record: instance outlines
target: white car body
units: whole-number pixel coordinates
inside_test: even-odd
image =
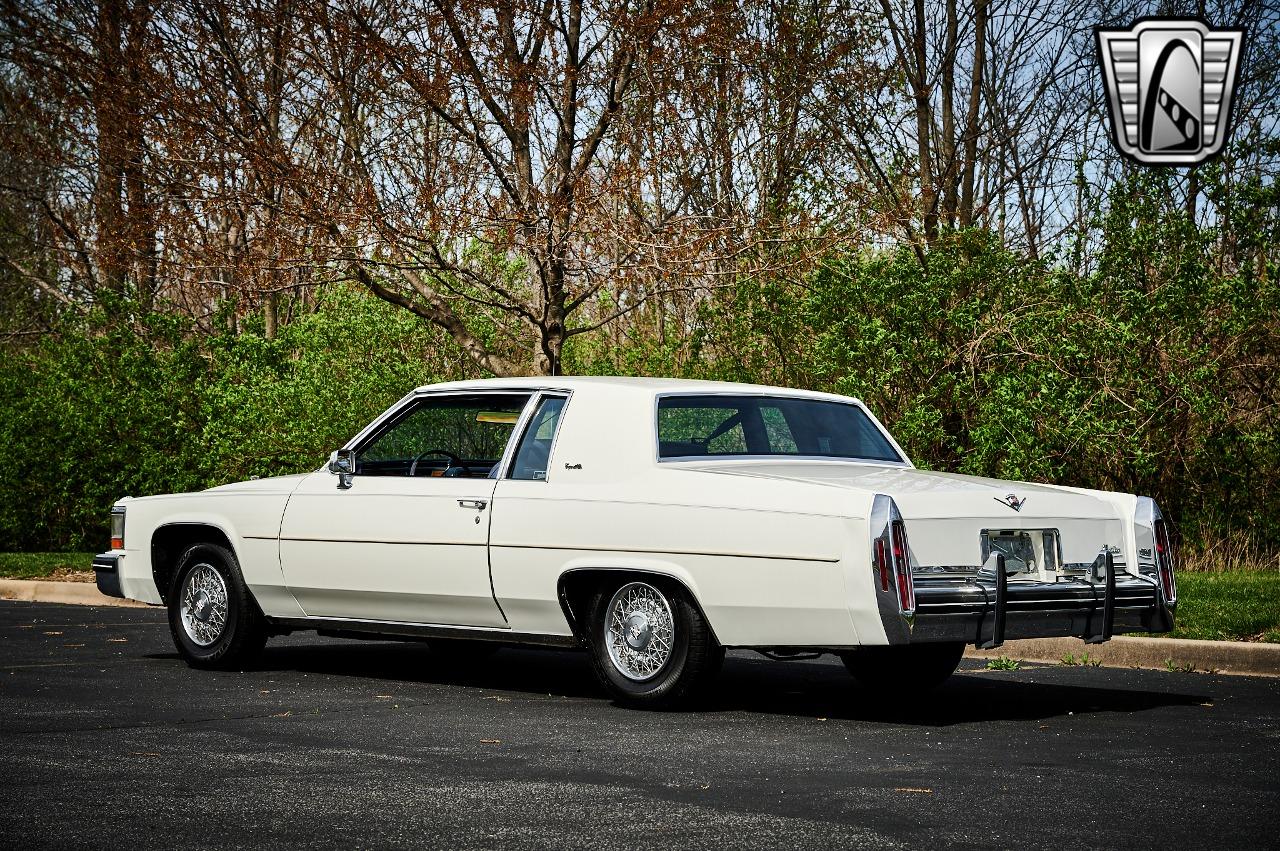
[[[1150,500],[1130,495],[918,471],[875,418],[866,412],[903,460],[883,461],[798,457],[658,458],[657,401],[667,395],[751,395],[821,400],[866,408],[846,396],[750,385],[653,379],[556,377],[469,381],[426,386],[410,393],[343,448],[353,450],[417,401],[451,393],[530,393],[510,440],[516,442],[541,393],[567,397],[542,480],[509,479],[512,447],[507,446],[498,478],[351,475],[346,490],[328,467],[307,474],[242,482],[193,493],[122,499],[124,546],[98,557],[99,585],[108,593],[164,605],[176,549],[203,534],[219,537],[237,558],[245,582],[262,613],[280,631],[311,628],[343,633],[462,635],[519,643],[572,646],[581,639],[571,589],[573,577],[607,570],[670,578],[688,590],[720,644],[727,647],[836,649],[948,638],[992,647],[1005,638],[1069,634],[1102,641],[1114,632],[1169,630],[1177,590],[1154,554],[1158,510]],[[894,510],[906,522],[913,602],[882,582],[873,542]],[[1032,569],[997,577],[995,554],[984,552],[983,531],[1024,532],[1043,546]],[[1046,530],[1055,530],[1061,554],[1051,558]]]

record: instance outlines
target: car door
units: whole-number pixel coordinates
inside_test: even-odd
[[[311,475],[296,489],[286,508],[280,530],[280,558],[285,581],[308,616],[363,620],[493,627],[507,624],[492,594],[487,550],[490,514],[497,471],[530,393],[461,392],[422,395],[391,415],[356,446],[356,470],[345,490],[341,478],[325,470]]]

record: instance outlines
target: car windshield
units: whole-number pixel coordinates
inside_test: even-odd
[[[902,458],[863,410],[853,404],[788,397],[708,395],[704,396],[669,396],[658,399],[657,427],[659,459],[725,456],[805,456],[900,462]]]

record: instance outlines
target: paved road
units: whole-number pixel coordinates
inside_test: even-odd
[[[481,668],[459,673],[417,644],[336,641],[301,635],[273,641],[259,670],[245,673],[194,672],[176,658],[160,611],[0,602],[0,834],[6,847],[505,847],[653,848],[658,847],[1277,847],[1280,839],[1280,680],[1130,670],[1030,667],[1014,672],[987,672],[971,662],[927,702],[910,711],[877,709],[833,661],[773,663],[745,653],[732,653],[711,704],[701,712],[655,715],[616,708],[596,688],[581,653],[502,650]]]

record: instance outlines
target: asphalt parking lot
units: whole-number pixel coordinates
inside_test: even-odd
[[[159,609],[115,609],[0,602],[0,836],[7,847],[556,847],[629,848],[727,846],[785,848],[876,847],[1278,847],[1280,838],[1280,679],[1052,666],[997,673],[970,662],[927,702],[907,710],[878,708],[833,659],[776,664],[747,653],[731,653],[715,694],[699,712],[656,714],[616,708],[597,689],[581,653],[502,650],[477,669],[459,670],[417,644],[337,641],[302,634],[272,641],[258,669],[243,673],[199,673],[178,660]]]

